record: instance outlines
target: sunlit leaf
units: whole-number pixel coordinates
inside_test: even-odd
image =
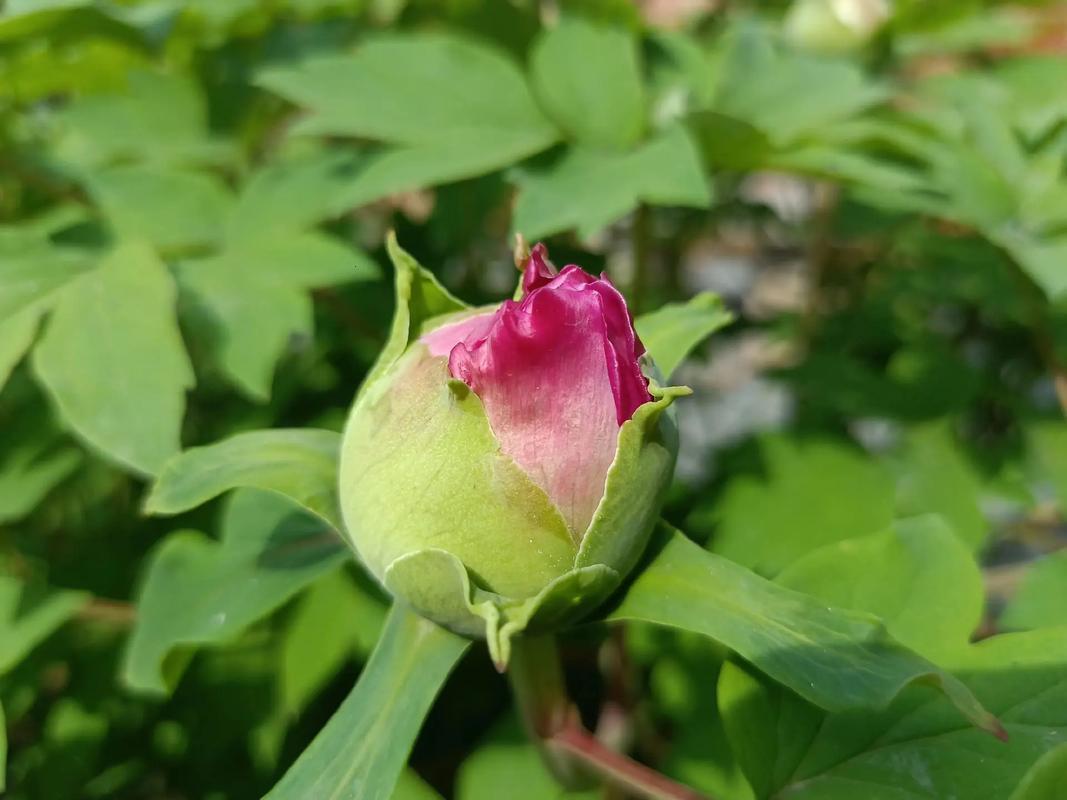
[[[999,620],[1001,627],[1007,630],[1043,628],[1057,626],[1067,627],[1067,549],[1047,556],[1035,562],[1030,568]]]
[[[337,530],[342,529],[337,508],[337,463],[340,435],[334,432],[311,429],[277,429],[240,433],[213,445],[188,449],[166,464],[145,503],[146,512],[152,514],[173,515],[197,506],[231,489],[246,487],[268,490],[285,496],[321,518]]]
[[[167,658],[197,646],[230,640],[247,626],[279,607],[298,591],[348,558],[350,553],[328,525],[277,494],[246,489],[233,495],[223,519],[221,541],[216,542],[195,531],[181,531],[168,536],[150,559],[137,603],[137,621],[129,642],[123,666],[123,680],[130,688],[159,694],[173,689],[177,670],[167,667]]]
[[[175,319],[175,287],[167,268],[145,246],[129,242],[114,249],[96,269],[64,287],[34,355],[34,369],[69,426],[92,445],[119,462],[143,473],[154,474],[179,447],[179,432],[185,404],[185,391],[193,385],[193,375]]]
[[[312,797],[340,800],[373,800],[390,796],[423,720],[449,673],[470,643],[397,605],[390,613],[377,646],[354,689],[320,733],[264,800],[301,800]]]
[[[635,320],[635,327],[644,345],[665,378],[669,378],[676,368],[703,340],[732,321],[733,316],[725,307],[720,296],[710,292],[704,292],[695,296],[685,303],[668,304],[655,311],[644,314]]]

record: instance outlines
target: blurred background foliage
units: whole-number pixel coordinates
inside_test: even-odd
[[[736,320],[677,367],[675,378],[697,392],[679,405],[683,451],[665,516],[709,548],[788,586],[884,616],[897,637],[931,658],[947,654],[946,642],[1016,630],[1067,630],[1067,182],[1067,8],[1035,2],[624,0],[8,0],[0,5],[0,696],[6,726],[7,794],[13,800],[259,798],[309,742],[347,692],[377,637],[387,601],[319,524],[276,496],[250,489],[169,520],[143,514],[145,486],[179,450],[265,427],[336,429],[385,336],[393,297],[382,240],[389,229],[454,292],[475,303],[512,292],[511,234],[547,241],[555,261],[609,272],[639,315],[692,297],[692,320],[666,335],[697,343],[715,326],[719,295]],[[735,699],[777,707],[784,742],[805,735],[785,696],[701,640],[631,625],[624,634],[582,629],[567,644],[573,689],[586,710],[601,708],[600,732],[672,776],[725,797],[766,797],[783,786],[760,776]],[[425,725],[397,797],[553,797],[557,794],[510,715],[506,684],[477,650],[465,658]],[[1034,750],[989,774],[976,770],[973,797],[1007,798],[1041,752]],[[1048,743],[1067,733],[1067,654],[1043,687],[1061,724],[1048,726]],[[920,534],[895,519],[939,513],[953,535]],[[1067,772],[1063,757],[1038,766]]]

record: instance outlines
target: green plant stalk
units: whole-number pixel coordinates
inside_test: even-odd
[[[607,747],[582,726],[577,710],[567,694],[555,639],[552,635],[525,635],[513,641],[508,673],[521,717],[528,734],[537,745],[546,765],[560,784],[570,790],[589,788],[598,777],[626,791],[627,795],[655,800],[709,800],[705,796]]]
[[[518,709],[526,732],[537,745],[545,764],[560,784],[569,790],[587,788],[590,784],[589,778],[570,757],[549,746],[547,742],[569,725],[577,724],[578,714],[567,693],[555,638],[552,634],[519,636],[513,642],[508,674]]]

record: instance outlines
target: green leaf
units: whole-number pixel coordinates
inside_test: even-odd
[[[169,163],[227,160],[232,150],[209,138],[205,102],[198,85],[187,76],[134,69],[128,74],[122,92],[82,95],[60,112],[58,123],[61,133],[55,150],[60,159],[83,166],[104,164],[120,158]]]
[[[310,429],[276,429],[240,433],[212,445],[189,449],[171,459],[162,470],[145,503],[145,513],[160,515],[174,515],[198,506],[229,490],[241,487],[259,488],[283,495],[338,530],[341,526],[336,497],[337,463],[340,435],[334,432]]]
[[[84,606],[88,599],[84,593],[64,590],[51,590],[36,583],[28,584],[9,576],[0,575],[0,676],[8,671]]]
[[[935,422],[915,427],[906,434],[903,452],[893,462],[899,477],[897,485],[896,510],[902,516],[929,512],[943,515],[952,529],[968,547],[976,551],[982,549],[990,529],[980,509],[982,485],[981,479],[946,422]]]
[[[980,570],[960,538],[937,516],[926,516],[895,522],[890,529],[865,537],[846,540],[815,550],[786,568],[775,580],[780,585],[814,596],[832,606],[871,613],[883,620],[891,637],[937,663],[966,647],[981,618],[984,601]]]
[[[1067,549],[1044,557],[1036,562],[1030,568],[1016,593],[1002,614],[999,623],[1003,629],[1031,629],[1058,626],[1067,626]]]
[[[1059,419],[1031,423],[1026,429],[1026,441],[1030,470],[1035,480],[1051,489],[1058,501],[1061,513],[1067,513],[1067,426]]]
[[[281,711],[294,719],[350,657],[369,655],[379,637],[385,620],[386,608],[381,598],[357,581],[346,570],[335,570],[318,579],[299,600],[287,626],[281,651],[279,682]]]
[[[830,440],[794,441],[781,437],[765,437],[760,444],[765,468],[761,477],[740,475],[731,479],[715,506],[714,513],[719,523],[711,546],[716,552],[763,574],[774,575],[797,559],[820,546],[881,530],[889,525],[893,517],[893,482],[888,472],[853,447]]]
[[[58,290],[93,265],[83,252],[69,248],[57,247],[46,240],[46,235],[34,229],[0,228],[0,323],[17,316],[47,309],[54,303]]]
[[[591,800],[602,795],[597,791],[569,792],[563,789],[545,766],[541,755],[513,718],[495,726],[486,740],[461,764],[456,780],[456,800],[481,800],[506,797],[510,800],[579,800]]]
[[[36,308],[27,308],[4,320],[0,320],[0,391],[15,367],[29,348],[36,336],[41,314]]]
[[[362,167],[366,157],[347,149],[331,148],[269,163],[249,176],[243,185],[227,225],[227,239],[231,241],[257,241],[266,230],[273,234],[299,231],[339,214],[346,209],[340,197]]]
[[[785,777],[769,787],[772,796],[795,800],[900,800],[904,798],[966,798],[970,800],[998,800],[1009,797],[1036,760],[1065,739],[1067,726],[1067,641],[1060,630],[1049,630],[997,636],[973,646],[948,664],[974,692],[982,703],[1001,719],[1008,737],[1002,742],[961,724],[955,710],[939,696],[926,691],[911,691],[884,713],[818,715],[814,709],[801,710],[775,686],[753,686],[730,713],[737,725],[747,719],[758,724],[747,733],[765,742],[791,742],[791,753],[780,761],[779,774]],[[749,712],[762,692],[764,702],[792,705],[791,718],[809,714],[806,734],[765,717],[760,721]]]
[[[58,443],[52,431],[31,427],[27,433],[20,436],[0,436],[5,446],[0,462],[0,524],[20,519],[33,510],[52,489],[84,462],[80,451],[63,443]],[[29,424],[24,416],[21,424]]]
[[[707,552],[678,532],[663,524],[650,546],[647,564],[621,598],[620,605],[609,614],[611,620],[638,620],[700,633],[728,647],[757,668],[816,705],[831,710],[884,708],[912,683],[932,684],[941,689],[969,721],[988,730],[996,730],[996,721],[958,680],[892,639],[878,619],[867,614],[830,608],[815,598],[778,586],[723,558]]]
[[[141,473],[154,474],[168,457],[179,449],[180,428],[185,402],[185,391],[193,385],[194,377],[176,324],[174,309],[176,291],[166,266],[144,245],[129,242],[112,250],[96,269],[63,288],[42,339],[34,351],[33,367],[69,426],[93,446],[119,462]]]
[[[543,32],[533,46],[530,58],[532,83],[543,106],[560,127],[581,143],[596,147],[626,149],[640,141],[646,126],[646,102],[638,44],[635,36],[627,29],[604,26],[576,17],[565,16],[555,27]]]
[[[365,42],[352,54],[314,57],[296,66],[266,70],[259,77],[260,84],[310,109],[313,114],[296,127],[306,133],[361,136],[402,147],[403,163],[381,165],[372,182],[396,191],[442,180],[473,176],[503,167],[547,148],[559,135],[540,112],[519,69],[508,58],[491,47],[458,36],[436,33],[416,36],[384,35]],[[440,161],[445,156],[457,162],[452,168]]]
[[[215,258],[183,263],[178,282],[188,294],[187,314],[195,323],[196,333],[207,340],[207,346],[220,369],[237,387],[254,400],[265,402],[270,397],[275,365],[289,347],[290,341],[297,337],[311,338],[313,325],[312,302],[303,290],[262,280],[253,269],[243,270],[228,269]]]
[[[122,675],[126,685],[141,691],[161,693],[173,690],[174,670],[167,666],[168,656],[196,646],[229,640],[255,621],[275,610],[301,589],[351,556],[329,525],[298,508],[292,501],[269,492],[244,490],[233,495],[223,519],[221,541],[217,542],[194,531],[182,531],[169,535],[151,557],[137,603],[137,619],[124,660]]]
[[[635,320],[635,326],[638,334],[663,376],[668,379],[691,351],[713,333],[729,324],[733,319],[731,312],[725,308],[721,298],[713,292],[702,292],[684,303],[667,304],[655,311],[642,315]]]
[[[391,795],[423,720],[441,686],[470,643],[395,604],[389,615],[383,634],[357,684],[337,712],[264,800],[300,800],[311,797],[327,800],[375,800]]]
[[[218,244],[222,238],[224,221],[232,204],[232,199],[227,189],[216,177],[203,173],[137,165],[123,165],[94,171],[86,178],[90,192],[105,214],[111,226],[120,237],[146,239],[159,249],[180,250]]]
[[[1012,794],[1010,800],[1062,800],[1067,789],[1067,742],[1043,754],[1024,776]]]
[[[0,704],[0,791],[4,791],[6,787],[6,772],[7,750],[6,723],[2,704]]]
[[[711,202],[711,189],[704,176],[698,153],[684,128],[676,127],[632,151],[615,152],[576,147],[565,154],[547,170],[523,172],[517,178],[521,191],[516,203],[513,227],[532,240],[573,228],[583,237],[588,237],[635,209],[641,202],[659,205],[705,208]]]

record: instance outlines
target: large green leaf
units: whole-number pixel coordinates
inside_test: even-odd
[[[623,149],[633,146],[641,139],[646,123],[646,101],[637,39],[630,30],[604,26],[576,17],[564,17],[556,26],[542,33],[531,53],[531,79],[541,103],[559,126],[581,143],[592,146]]]
[[[588,237],[633,210],[642,202],[658,205],[673,205],[703,208],[711,202],[711,189],[704,175],[696,149],[683,128],[676,127],[632,151],[617,152],[578,147],[572,149],[546,170],[523,172],[518,177],[520,191],[512,227],[532,240],[575,227],[582,236]]]
[[[71,248],[57,247],[46,240],[46,233],[28,225],[29,230],[21,228],[0,228],[0,323],[23,313],[46,309],[53,303],[59,289],[92,266],[92,262],[84,252]]]
[[[275,493],[244,489],[232,496],[222,524],[222,538],[218,543],[194,531],[178,531],[164,540],[149,562],[137,604],[138,615],[123,664],[123,679],[128,686],[142,691],[165,692],[172,688],[177,672],[167,661],[171,654],[178,658],[192,646],[228,640],[252,623],[273,611],[306,585],[349,558],[349,551],[327,524]]]
[[[179,163],[191,160],[220,160],[229,156],[229,149],[209,138],[205,102],[198,85],[186,75],[136,70],[128,74],[127,83],[120,92],[81,95],[62,111],[58,123],[61,133],[56,148],[57,155],[65,161],[86,166],[106,163],[118,159],[135,159],[149,161]]]
[[[761,476],[739,475],[731,479],[713,510],[719,524],[711,546],[716,552],[764,574],[774,575],[790,563],[819,546],[884,529],[893,520],[894,486],[890,473],[852,446],[830,440],[793,441],[782,437],[766,437],[761,443],[764,470]]]
[[[29,308],[21,311],[5,320],[0,321],[0,390],[4,386],[12,371],[29,348],[35,338],[39,324],[41,314],[37,309]]]
[[[403,148],[396,153],[403,163],[378,164],[377,169],[388,174],[356,178],[397,191],[495,170],[543,150],[558,138],[557,130],[542,116],[517,66],[490,46],[450,34],[436,33],[417,36],[403,35],[378,36],[364,43],[352,54],[313,57],[297,65],[266,70],[260,77],[260,83],[311,110],[312,114],[298,126],[302,132],[363,136]]]
[[[1023,777],[1009,800],[1061,800],[1067,793],[1067,742],[1044,754]]]
[[[758,763],[748,758],[750,774],[771,773],[771,779],[756,796],[810,800],[895,800],[956,797],[971,800],[998,800],[1009,797],[1037,759],[1063,741],[1067,731],[1067,640],[1061,631],[1049,630],[999,636],[979,643],[957,655],[949,664],[989,710],[997,715],[1007,731],[1007,740],[999,741],[961,723],[954,709],[936,694],[920,690],[910,691],[884,713],[823,714],[784,690],[734,668],[728,684],[719,684],[733,744],[762,754]]]
[[[51,590],[37,583],[25,583],[10,576],[0,575],[0,675],[11,669],[29,652],[84,606],[88,599],[84,593],[64,590]]]
[[[980,570],[966,547],[939,516],[926,516],[895,522],[891,528],[876,534],[835,543],[809,553],[782,571],[775,583],[818,597],[832,606],[870,612],[882,619],[892,637],[938,663],[965,647],[980,621],[983,608],[983,590]]]
[[[218,367],[239,388],[255,400],[266,401],[270,396],[275,364],[288,348],[293,337],[311,338],[314,314],[310,298],[300,289],[263,280],[257,273],[254,263],[213,258],[184,263],[179,273],[179,283],[188,294],[187,315],[196,322],[196,331],[206,342]]]
[[[641,339],[663,376],[668,379],[689,353],[711,334],[730,323],[734,317],[725,307],[720,297],[712,292],[702,292],[684,303],[667,304],[655,311],[642,315],[635,320],[635,327]]]
[[[2,704],[0,704],[0,792],[6,788],[6,770],[7,750],[6,721],[3,710]]]
[[[676,530],[662,524],[650,546],[648,562],[622,596],[618,606],[610,612],[609,619],[643,621],[700,633],[726,646],[774,679],[820,707],[832,710],[884,708],[912,683],[937,685],[970,722],[995,731],[996,721],[958,680],[894,640],[875,616],[829,607],[813,597],[778,586],[728,560],[705,551]]]
[[[221,241],[224,221],[232,202],[229,192],[218,179],[208,174],[162,167],[135,165],[121,165],[92,171],[87,180],[90,192],[101,207],[111,227],[122,237],[146,239],[158,248],[176,250],[213,245]]]
[[[267,796],[266,800],[304,800],[312,797],[323,800],[376,800],[390,796],[423,720],[450,671],[468,647],[470,642],[435,625],[396,604],[387,618],[385,629],[358,683],[322,731]]]
[[[1000,618],[1000,625],[1006,629],[1028,629],[1059,626],[1067,628],[1067,549],[1039,559],[1030,569]]]
[[[169,461],[163,469],[145,502],[145,511],[150,514],[171,515],[194,508],[231,489],[249,487],[272,491],[285,496],[339,530],[341,525],[337,502],[337,461],[341,435],[334,432],[311,429],[276,429],[240,433],[212,445],[189,449]]]
[[[112,458],[142,473],[155,474],[169,456],[177,451],[186,390],[192,386],[194,378],[175,319],[175,288],[168,270],[145,245],[128,242],[115,248],[94,271],[83,275],[63,288],[43,337],[34,352],[34,369],[57,405],[65,422],[88,442]]]

